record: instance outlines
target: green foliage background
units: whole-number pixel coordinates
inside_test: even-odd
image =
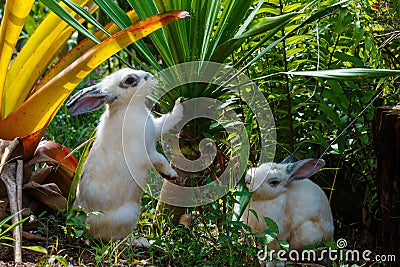
[[[294,12],[303,12],[300,17],[284,21],[278,27],[247,38],[233,51],[223,57],[214,54],[218,49],[213,50],[204,43],[192,51],[184,41],[189,31],[192,41],[196,36],[182,20],[125,51],[121,52],[119,56],[137,67],[155,70],[185,61],[216,58],[240,70],[255,81],[269,103],[274,116],[277,129],[277,146],[276,161],[280,161],[291,153],[299,158],[322,157],[327,161],[327,167],[315,178],[330,197],[336,223],[337,235],[350,234],[350,222],[360,235],[365,230],[371,234],[375,229],[379,211],[375,178],[376,163],[370,126],[375,107],[383,105],[395,105],[399,100],[399,81],[395,78],[378,78],[327,79],[281,74],[283,72],[356,68],[391,69],[400,69],[399,40],[393,37],[400,25],[399,2],[345,1],[337,8],[332,8],[325,14],[309,19],[312,15],[333,5],[336,1],[286,1],[270,0],[262,3],[247,27],[251,28],[261,22],[264,17],[272,17]],[[240,193],[231,191],[227,196],[211,205],[191,210],[195,217],[190,230],[170,225],[170,217],[166,216],[158,222],[166,227],[161,230],[152,224],[157,203],[147,195],[143,196],[144,211],[139,231],[153,239],[156,244],[144,255],[151,258],[154,264],[159,263],[177,265],[228,265],[237,266],[255,264],[256,246],[260,241],[243,224],[231,220],[232,210],[235,199]],[[71,118],[63,107],[48,129],[46,137],[73,149],[90,136],[97,123],[99,113]],[[240,106],[236,100],[231,108],[241,109],[242,119],[246,124],[253,146],[249,164],[257,164],[257,152],[259,140],[256,122],[247,108]],[[125,65],[120,60],[113,58],[90,75],[78,89],[90,85],[115,69]],[[43,14],[43,5],[38,3],[37,9],[33,10],[25,30],[28,37]],[[150,1],[127,1],[143,16],[147,15],[157,7]],[[184,1],[175,1],[171,8],[189,9],[195,18],[190,23],[199,22],[205,14],[196,13],[198,6],[191,5]],[[216,26],[216,30],[210,33],[210,43],[217,42],[214,38],[219,32],[226,41],[236,35],[238,27],[232,27],[232,32]],[[249,16],[259,2],[250,0],[242,18]],[[220,6],[211,1],[205,9],[217,13]],[[176,96],[171,94],[162,106],[166,111]],[[226,101],[230,96],[206,90],[213,96]],[[224,154],[229,155],[229,148],[220,143],[219,148]],[[97,20],[111,19],[99,12]],[[226,0],[217,2],[226,6],[235,2]],[[187,98],[197,96],[189,93],[181,90]],[[375,246],[374,242],[362,242],[366,246]],[[79,37],[75,36],[70,42],[72,46]],[[126,10],[129,6],[121,3],[121,8]],[[82,151],[77,151],[78,158]],[[102,251],[99,246],[95,251]]]

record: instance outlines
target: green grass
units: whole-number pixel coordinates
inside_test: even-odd
[[[81,265],[102,266],[130,266],[138,264],[148,266],[256,266],[257,245],[263,246],[244,224],[220,219],[225,217],[222,207],[226,205],[231,206],[234,194],[230,194],[218,203],[211,204],[198,209],[192,209],[193,221],[188,229],[181,225],[176,226],[171,223],[172,215],[157,216],[157,224],[153,225],[157,201],[144,194],[142,200],[143,213],[139,220],[137,229],[132,235],[139,236],[144,236],[153,244],[149,249],[131,247],[123,240],[116,242],[101,242],[78,231],[87,226],[78,218],[85,218],[79,210],[72,210],[69,215],[62,211],[55,215],[45,214],[39,217],[40,225],[38,232],[43,235],[47,235],[51,240],[48,246],[41,250],[44,255],[40,257],[37,266],[57,266],[48,263],[54,262],[66,266],[67,263],[72,261]],[[68,227],[72,227],[74,231],[68,233]],[[70,220],[76,215],[77,220]]]
[[[265,236],[259,239],[259,233],[252,233],[247,226],[240,222],[235,222],[220,219],[227,216],[221,211],[225,201],[229,201],[233,199],[234,194],[230,193],[220,201],[191,211],[193,216],[192,224],[187,228],[181,225],[176,226],[171,223],[171,216],[158,216],[157,227],[152,223],[154,216],[156,201],[145,194],[142,200],[143,212],[138,224],[138,228],[132,235],[145,236],[152,244],[150,248],[134,248],[124,242],[127,240],[102,242],[85,235],[81,237],[75,236],[67,241],[64,233],[65,225],[65,214],[60,213],[56,216],[42,217],[43,228],[39,231],[49,231],[49,236],[55,241],[48,246],[46,254],[40,258],[37,266],[68,266],[70,262],[82,266],[218,266],[259,266],[257,255],[260,249],[277,236],[272,226],[264,232]],[[330,247],[333,251],[338,249],[335,242],[326,242],[319,248],[307,247],[316,251],[326,250]],[[344,261],[332,262],[332,266],[350,266]],[[287,251],[287,243],[281,242],[282,249]],[[364,266],[352,264],[351,266]]]

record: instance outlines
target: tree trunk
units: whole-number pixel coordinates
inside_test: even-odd
[[[158,221],[162,221],[164,220],[160,220],[159,216],[168,216],[173,215],[173,217],[171,221],[174,225],[176,225],[180,224],[180,217],[186,214],[186,208],[182,207],[173,206],[163,202],[159,201],[156,209],[155,216],[153,219],[153,225],[155,225],[162,228],[163,226],[164,225],[159,225]],[[174,168],[175,170],[178,174],[179,178],[175,181],[170,181],[180,186],[186,186],[185,179],[182,179],[182,177],[187,177],[188,173],[182,171],[176,168]],[[162,191],[161,195],[162,194],[167,192]],[[184,225],[187,226],[188,228],[188,225]]]
[[[379,233],[381,253],[387,255],[396,255],[396,260],[400,259],[400,167],[400,106],[394,107],[380,107],[376,109],[373,124],[374,145],[377,157],[377,185],[380,208]],[[387,262],[388,266],[396,266],[388,264],[396,264]]]

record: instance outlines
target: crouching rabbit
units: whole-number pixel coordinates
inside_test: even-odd
[[[311,158],[293,162],[293,157],[289,157],[281,163],[264,163],[258,167],[249,169],[245,178],[246,184],[250,191],[254,191],[248,207],[245,211],[241,220],[250,226],[254,232],[262,232],[267,228],[263,217],[268,217],[275,221],[279,229],[278,240],[284,240],[288,242],[290,250],[302,250],[304,246],[312,245],[313,246],[324,240],[333,240],[334,227],[332,215],[329,203],[325,194],[321,188],[307,178],[318,172],[325,164],[324,160]],[[274,249],[279,250],[278,242],[273,242],[270,246]],[[258,220],[253,213],[249,212],[249,208],[253,210],[258,214]]]

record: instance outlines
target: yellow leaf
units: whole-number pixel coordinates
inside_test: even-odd
[[[3,100],[3,92],[7,70],[9,66],[9,62],[11,58],[15,45],[18,40],[21,30],[28,15],[33,5],[34,0],[26,0],[22,1],[18,0],[7,0],[5,4],[4,15],[2,21],[0,32],[0,98],[0,107],[2,107]],[[0,115],[2,113],[0,109]]]
[[[68,66],[79,57],[81,56],[92,47],[97,44],[90,39],[86,38],[72,49],[49,70],[46,74],[41,80],[40,82],[32,92],[31,95],[34,93],[55,76],[64,69]],[[114,34],[120,30],[118,26],[112,22],[104,26],[104,27],[109,33]],[[132,10],[126,13],[130,19],[132,23],[136,23],[139,19],[138,16],[134,10]],[[109,37],[107,34],[100,30],[99,30],[94,34],[97,39],[102,41]]]
[[[179,19],[188,17],[188,12],[184,11],[171,11],[165,13],[159,14],[139,22],[116,34],[97,45],[93,47],[47,83],[28,99],[16,110],[0,123],[0,138],[6,139],[10,139],[16,136],[25,137],[44,128],[54,116],[65,100],[72,91],[79,83],[83,79],[95,68],[108,58],[130,44],[148,35],[158,29],[170,23]]]
[[[3,94],[4,103],[3,101],[2,112],[3,118],[7,116],[24,101],[29,93],[35,85],[37,81],[47,68],[50,63],[67,41],[75,30],[65,22],[58,17],[54,13],[50,13],[39,26],[28,40],[12,64],[6,78],[6,83]],[[85,0],[77,2],[81,5],[86,5],[89,0]],[[94,6],[89,12],[94,12],[98,6]],[[72,11],[62,4],[65,9],[71,13]],[[76,18],[83,23],[83,18]]]
[[[22,248],[27,249],[32,251],[41,253],[47,255],[48,253],[46,249],[40,246],[22,246]]]
[[[22,49],[13,63],[10,67],[9,73],[7,75],[10,80],[13,80],[17,74],[19,70],[34,52],[41,43],[50,35],[55,37],[67,27],[69,27],[67,23],[52,12],[50,12],[45,18],[34,32]],[[77,4],[82,6],[86,4],[89,0],[74,0]],[[62,3],[59,4],[69,12],[71,10]],[[92,6],[91,5],[89,10],[96,10],[96,5]]]

